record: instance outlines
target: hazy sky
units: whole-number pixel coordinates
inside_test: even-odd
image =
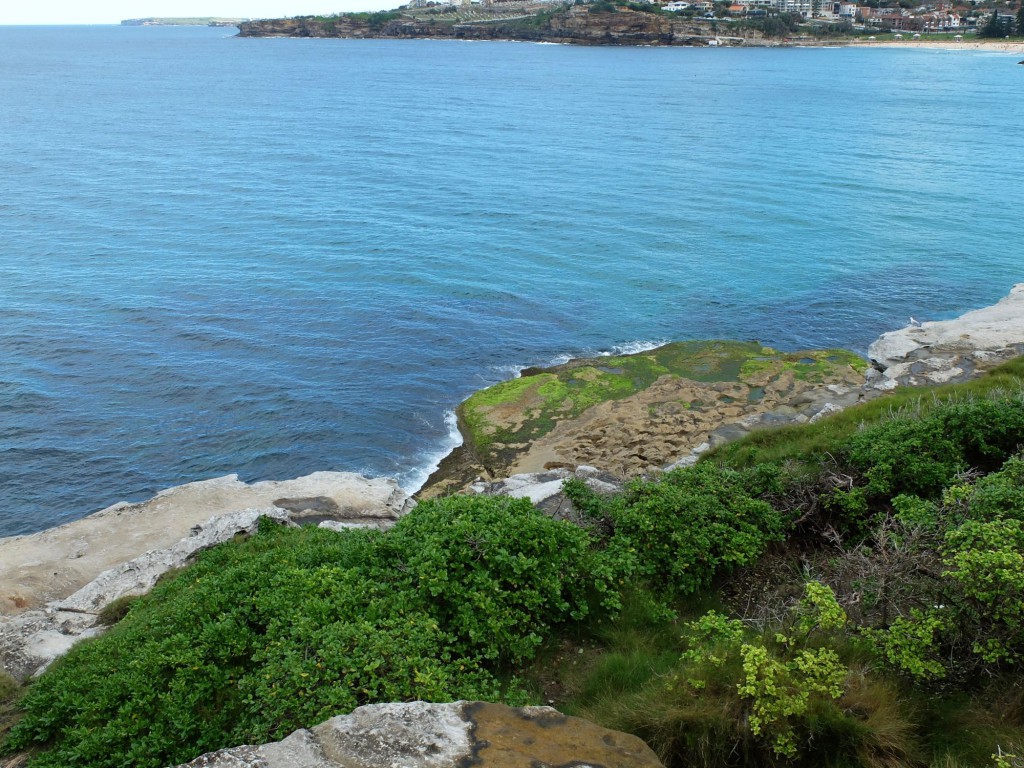
[[[80,0],[38,0],[34,2],[24,2],[20,0],[0,0],[0,25],[21,24],[102,24],[117,23],[122,19],[155,16],[173,17],[212,16],[262,18],[364,10],[376,10],[396,7],[406,0],[95,0],[84,2]]]

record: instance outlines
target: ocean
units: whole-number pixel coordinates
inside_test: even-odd
[[[531,365],[689,338],[755,339],[783,349],[840,346],[863,352],[879,333],[917,319],[942,319],[996,301],[1024,277],[1020,181],[1024,176],[1024,70],[1013,55],[952,50],[593,48],[496,42],[239,39],[223,28],[0,26],[0,536],[33,532],[177,484],[235,472],[244,480],[294,477],[321,469],[391,476],[413,491],[458,439],[450,412],[469,394]]]

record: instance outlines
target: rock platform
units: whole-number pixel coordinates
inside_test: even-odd
[[[1024,283],[1019,283],[995,305],[968,312],[953,320],[913,323],[902,329],[885,333],[869,347],[868,355],[873,365],[881,371],[885,381],[903,385],[915,386],[961,382],[1024,353]]]

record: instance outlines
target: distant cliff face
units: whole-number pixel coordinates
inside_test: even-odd
[[[463,23],[418,20],[410,17],[402,17],[374,25],[363,16],[309,17],[246,22],[240,25],[240,37],[418,38],[492,39],[600,45],[728,45],[759,44],[762,39],[760,33],[747,29],[743,38],[717,36],[708,21],[680,17],[670,14],[657,14],[620,9],[616,12],[592,12],[585,6],[575,6],[561,13],[506,21]]]

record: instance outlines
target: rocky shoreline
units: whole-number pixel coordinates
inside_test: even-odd
[[[285,37],[302,38],[494,40],[599,46],[782,47],[816,46],[842,46],[928,48],[952,50],[984,50],[1017,53],[1024,53],[1024,44],[999,40],[938,41],[928,40],[871,40],[863,38],[814,38],[801,36],[767,37],[755,27],[744,27],[734,30],[716,20],[685,17],[670,13],[651,13],[621,5],[613,11],[596,9],[587,5],[576,5],[554,12],[538,6],[496,12],[490,16],[478,10],[465,17],[403,11],[251,20],[239,23],[239,38]]]
[[[758,30],[745,30],[743,37],[721,35],[707,20],[638,12],[625,8],[613,13],[593,11],[581,4],[556,13],[542,13],[468,20],[437,20],[396,12],[384,14],[350,14],[333,17],[302,17],[248,21],[239,25],[239,38],[273,37],[379,39],[414,39],[501,40],[587,45],[603,45],[728,46],[769,44]]]
[[[998,303],[949,321],[917,323],[881,336],[869,349],[870,364],[853,365],[836,350],[784,354],[755,345],[720,342],[691,343],[703,350],[697,378],[661,373],[627,396],[599,401],[577,413],[556,401],[552,430],[505,454],[505,463],[485,467],[473,442],[449,456],[422,492],[426,496],[457,491],[526,497],[556,516],[571,514],[560,495],[562,480],[574,474],[599,491],[614,490],[627,476],[694,463],[706,448],[768,426],[811,421],[899,387],[962,382],[1024,352],[1024,283],[1020,283]],[[120,503],[77,521],[35,534],[0,539],[0,668],[20,681],[32,677],[79,639],[102,632],[99,615],[117,599],[147,592],[164,572],[187,565],[198,552],[239,535],[251,534],[261,516],[285,525],[388,527],[416,503],[394,481],[345,473],[319,472],[299,479],[246,484],[231,476],[178,486],[140,504]],[[587,386],[615,385],[616,367],[642,365],[648,373],[681,349],[679,343],[629,357],[571,361],[563,366],[525,371],[518,393],[529,392],[531,385],[582,376]],[[484,398],[488,408],[506,409],[502,417],[514,421],[537,404],[529,399],[505,401]],[[647,442],[660,444],[661,455],[645,450],[626,472],[608,462]],[[733,354],[741,347],[749,352],[745,370]],[[460,410],[463,432],[471,435],[464,404]],[[682,429],[676,440],[660,439],[659,434]],[[735,377],[713,368],[736,364]],[[584,446],[588,449],[566,454],[571,446]]]

